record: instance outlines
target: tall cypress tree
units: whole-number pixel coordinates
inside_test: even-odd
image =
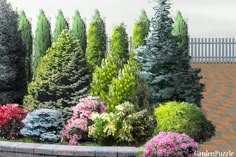
[[[116,60],[115,63],[119,65],[117,66],[121,68],[123,67],[123,64],[127,63],[127,61],[129,57],[129,46],[128,35],[126,31],[126,29],[124,23],[119,24],[121,25],[116,26],[113,30],[111,40],[111,46],[110,51],[114,59]]]
[[[173,35],[177,36],[179,39],[178,45],[183,48],[185,49],[189,49],[189,41],[188,28],[187,24],[182,15],[180,11],[178,11],[174,22],[173,31],[172,30]]]
[[[44,56],[47,50],[51,45],[51,29],[50,24],[48,20],[45,15],[44,11],[42,10],[40,10],[40,13],[38,18],[36,32],[35,31],[34,45],[33,62],[33,72],[35,75],[35,69],[36,69],[41,58],[42,57]]]
[[[32,36],[32,29],[31,24],[27,18],[24,11],[21,11],[19,19],[19,26],[18,28],[21,34],[22,40],[26,49],[26,62],[25,60],[26,75],[27,81],[30,82],[32,78],[32,43],[33,45]]]
[[[154,8],[157,11],[151,21],[151,36],[147,40],[146,45],[137,49],[138,54],[137,61],[142,64],[142,68],[141,75],[147,82],[149,87],[150,99],[150,104],[154,105],[168,101],[182,101],[196,104],[201,107],[201,101],[204,85],[198,82],[201,80],[200,69],[192,69],[190,63],[190,57],[186,51],[178,46],[176,37],[172,35],[172,29],[173,21],[171,17],[169,12],[170,4],[168,0],[158,0],[159,5]]]
[[[140,17],[139,18],[135,23],[133,32],[132,47],[135,49],[140,46],[144,46],[146,42],[145,39],[148,35],[150,26],[150,20],[149,20],[145,11],[146,10],[142,10],[141,13]]]
[[[91,70],[93,71],[94,70],[96,66],[100,66],[101,64],[102,59],[105,57],[106,49],[106,40],[107,40],[106,36],[105,23],[101,17],[99,12],[100,11],[96,10],[92,20],[89,26],[88,35],[88,44],[86,52],[86,58]]]
[[[80,44],[82,49],[84,53],[86,52],[87,44],[86,26],[84,21],[82,19],[78,10],[75,13],[73,20],[72,28],[71,30],[73,34],[74,34],[77,39],[79,39]]]
[[[61,9],[60,11],[59,9],[58,14],[56,19],[55,30],[54,28],[53,38],[53,42],[55,42],[60,34],[64,29],[69,29],[69,27],[68,23],[65,18]]]
[[[0,0],[0,57],[0,104],[13,103],[22,103],[22,99],[26,91],[26,80],[25,65],[26,53],[25,48],[23,44],[20,32],[18,30],[18,14],[12,10],[11,5],[5,0]]]

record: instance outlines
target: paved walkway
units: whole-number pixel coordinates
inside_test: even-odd
[[[192,66],[195,68],[202,68],[202,74],[204,78],[202,81],[205,82],[206,87],[206,91],[204,93],[204,98],[202,101],[202,106],[207,112],[207,116],[209,120],[213,121],[216,127],[216,136],[209,141],[201,145],[202,151],[208,150],[209,151],[230,151],[228,150],[234,151],[234,156],[236,157],[236,64],[193,64]]]

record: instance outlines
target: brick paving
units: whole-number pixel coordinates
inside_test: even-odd
[[[202,101],[202,107],[207,111],[207,115],[208,119],[212,121],[216,127],[216,135],[209,141],[201,145],[201,151],[227,151],[231,150],[236,157],[236,64],[193,64],[192,67],[197,68],[201,68],[203,77],[202,82],[205,82],[206,87],[206,91],[203,93],[204,97]]]

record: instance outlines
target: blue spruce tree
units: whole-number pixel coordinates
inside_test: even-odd
[[[135,50],[139,53],[136,58],[138,62],[142,65],[141,73],[141,77],[147,81],[149,87],[150,103],[151,105],[155,105],[161,103],[169,101],[182,101],[186,102],[193,103],[200,107],[201,103],[202,94],[204,87],[204,85],[198,82],[201,80],[200,69],[195,69],[191,68],[190,60],[191,58],[188,54],[188,49],[184,49],[178,45],[178,37],[172,34],[173,26],[172,28],[173,22],[169,10],[171,6],[168,0],[158,0],[159,4],[154,9],[156,12],[154,16],[151,20],[151,35],[147,38],[146,45],[141,47]]]

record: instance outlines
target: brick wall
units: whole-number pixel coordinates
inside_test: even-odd
[[[46,144],[35,144],[16,142],[0,142],[0,157],[136,157],[137,148],[133,147],[109,147],[77,146],[58,145]]]

